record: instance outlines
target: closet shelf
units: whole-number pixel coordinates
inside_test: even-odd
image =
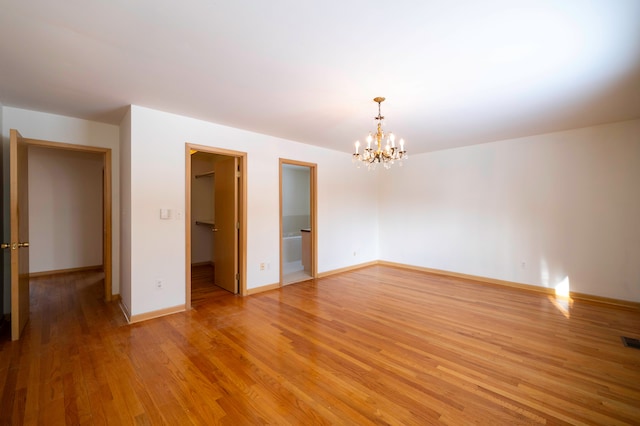
[[[211,220],[196,220],[196,225],[206,226],[210,227],[214,227],[215,225],[215,223]]]
[[[197,174],[196,173],[195,178],[210,177],[214,175],[215,173],[214,171],[204,172],[206,173]]]

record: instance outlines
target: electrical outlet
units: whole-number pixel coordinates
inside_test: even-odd
[[[265,264],[266,263],[262,262],[259,265],[259,269],[260,271],[264,271],[265,269]]]
[[[522,269],[526,269],[526,262],[522,261],[521,263],[521,267]]]
[[[353,256],[355,257],[357,255],[356,251],[353,251]]]
[[[158,279],[157,281],[156,279],[155,286],[157,290],[162,290],[164,285],[163,280]]]

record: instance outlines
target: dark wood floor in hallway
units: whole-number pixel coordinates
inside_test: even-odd
[[[200,301],[193,310],[128,326],[117,304],[101,301],[101,276],[92,272],[32,279],[31,318],[22,341],[10,342],[5,334],[0,343],[0,424],[230,424],[420,424],[640,424],[640,350],[623,347],[620,336],[640,337],[640,311],[576,301],[566,313],[546,295],[388,267],[374,266],[243,298],[224,292]]]

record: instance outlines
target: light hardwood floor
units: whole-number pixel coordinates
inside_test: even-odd
[[[32,279],[31,321],[21,342],[0,341],[0,424],[333,424],[640,424],[640,350],[624,347],[619,336],[640,337],[640,311],[576,302],[565,314],[545,295],[389,267],[374,266],[243,298],[220,292],[189,311],[128,326],[117,305],[102,302],[101,276],[87,273]]]
[[[214,267],[211,263],[207,265],[202,265],[192,266],[191,271],[191,299],[192,307],[195,307],[210,300],[230,293],[226,290],[218,286],[214,283],[215,273]]]

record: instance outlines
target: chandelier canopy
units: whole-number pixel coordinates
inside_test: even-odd
[[[360,144],[359,140],[355,142],[355,152],[352,157],[352,161],[359,167],[364,163],[368,170],[375,169],[378,163],[382,163],[385,169],[389,169],[396,161],[402,166],[402,160],[408,158],[407,152],[404,147],[404,139],[399,139],[399,148],[395,143],[395,135],[390,132],[384,132],[382,125],[384,118],[381,114],[381,103],[386,99],[383,97],[377,97],[372,100],[378,104],[378,115],[375,119],[377,123],[377,129],[375,133],[370,132],[366,139],[367,145],[362,154],[359,153]],[[375,146],[371,146],[375,139]],[[386,143],[383,148],[383,141]]]

